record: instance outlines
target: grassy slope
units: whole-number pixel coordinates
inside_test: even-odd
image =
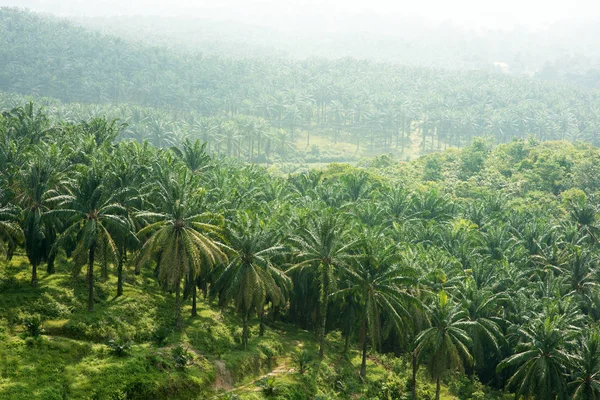
[[[161,398],[178,399],[228,398],[257,399],[264,398],[260,383],[272,378],[280,398],[310,398],[320,394],[324,398],[379,398],[382,385],[389,385],[391,392],[405,391],[409,371],[407,362],[384,356],[368,359],[368,383],[362,384],[357,375],[361,356],[356,349],[347,356],[342,356],[342,340],[337,333],[330,334],[327,355],[323,362],[312,361],[309,370],[303,375],[298,374],[291,354],[300,348],[316,356],[317,347],[313,334],[282,323],[269,324],[265,336],[259,338],[257,323],[252,326],[252,335],[248,350],[240,349],[240,322],[231,311],[224,312],[203,301],[199,301],[199,317],[188,318],[183,333],[170,332],[161,346],[157,345],[157,332],[172,321],[173,297],[159,288],[149,274],[127,276],[124,297],[114,298],[116,283],[114,278],[98,283],[96,311],[90,314],[85,311],[86,292],[84,279],[71,277],[64,259],[60,262],[57,275],[47,276],[42,272],[38,290],[29,287],[29,267],[24,256],[16,256],[10,264],[0,266],[0,399],[132,399]],[[45,334],[38,339],[26,338],[24,322],[32,315],[42,315]],[[110,338],[130,339],[133,344],[128,356],[120,357],[113,354],[107,344]],[[192,358],[185,371],[176,367],[171,351],[180,344],[191,354]],[[424,396],[432,391],[433,386],[422,374],[420,386]],[[447,391],[444,387],[444,399],[454,399]],[[184,311],[189,316],[189,304]]]

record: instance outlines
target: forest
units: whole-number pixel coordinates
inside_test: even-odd
[[[273,57],[233,58],[142,44],[88,30],[66,21],[4,7],[0,12],[0,59],[5,60],[0,67],[0,88],[8,97],[18,94],[53,98],[53,109],[60,109],[59,118],[78,120],[83,113],[99,116],[108,114],[129,125],[123,137],[149,141],[159,147],[180,142],[182,137],[191,134],[228,155],[239,154],[249,161],[281,161],[295,147],[309,154],[314,136],[327,138],[333,145],[339,141],[354,144],[345,161],[353,161],[355,152],[368,156],[389,153],[405,155],[414,148],[422,152],[468,145],[475,136],[493,136],[497,144],[533,134],[541,140],[584,140],[597,144],[600,121],[600,99],[598,92],[524,77],[509,76],[483,71],[455,71],[418,67],[409,67],[349,58],[331,60],[320,58],[297,60]],[[24,101],[14,101],[14,106],[22,105]]]
[[[0,8],[0,312],[0,399],[376,399],[389,400],[422,399],[600,399],[600,148],[600,95],[597,90],[480,70],[459,71],[353,59],[293,59],[274,54],[262,57],[232,57],[144,43],[94,31],[67,20],[13,8]]]

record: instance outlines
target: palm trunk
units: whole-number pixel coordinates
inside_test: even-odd
[[[52,254],[48,256],[47,261],[47,273],[50,274],[54,274],[55,272],[55,264],[54,266],[55,260],[55,256],[56,255]]]
[[[192,306],[191,315],[192,317],[196,317],[197,315],[197,290],[195,282],[193,283],[192,294]]]
[[[436,400],[440,400],[440,395],[441,377],[442,376],[438,375],[436,381]]]
[[[183,323],[181,315],[181,286],[179,280],[176,284],[176,323],[178,331],[183,329]]]
[[[32,278],[31,283],[33,287],[37,287],[38,282],[37,273],[37,261],[32,263]]]
[[[347,354],[349,350],[350,341],[350,337],[351,333],[350,329],[347,329],[346,336],[345,334],[344,350],[344,354]]]
[[[93,302],[94,294],[93,269],[95,250],[94,246],[92,246],[89,251],[89,259],[87,275],[88,285],[88,312],[94,312],[94,300]]]
[[[326,330],[328,298],[328,279],[325,277],[324,279],[321,298],[322,307],[320,307],[321,315],[320,338],[319,358],[323,358],[324,353]]]
[[[264,318],[264,307],[262,307],[259,314],[259,336],[263,337],[265,329]]]
[[[246,311],[243,316],[243,324],[242,339],[242,343],[244,347],[244,350],[247,350],[248,336],[248,314]]]
[[[366,361],[367,353],[368,339],[366,323],[367,325],[366,315],[363,319],[362,325],[361,330],[362,328],[362,359],[360,372],[360,376],[364,381],[366,374]]]
[[[125,258],[125,249],[122,249],[121,253],[119,256],[117,267],[117,276],[118,280],[117,285],[117,297],[123,295],[123,266]]]
[[[364,380],[366,376],[366,361],[367,355],[368,339],[366,334],[365,334],[363,339],[362,354],[362,359],[361,366],[360,375]]]
[[[412,379],[411,384],[412,396],[412,400],[417,400],[416,391],[416,384],[418,366],[417,359],[416,351],[411,352],[412,364]]]

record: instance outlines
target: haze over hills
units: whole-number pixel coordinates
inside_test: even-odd
[[[298,59],[313,57],[341,58],[348,57],[390,62],[406,65],[434,67],[452,69],[494,69],[494,63],[508,64],[508,73],[533,75],[541,70],[549,63],[569,61],[573,66],[573,72],[581,72],[598,66],[600,58],[600,47],[594,39],[600,35],[599,21],[560,21],[538,31],[519,26],[509,29],[476,29],[463,27],[449,23],[434,25],[410,18],[398,19],[394,33],[376,33],[361,29],[359,24],[354,32],[337,32],[289,31],[229,21],[219,21],[177,17],[121,16],[115,17],[73,18],[84,26],[92,27],[106,33],[116,34],[126,38],[190,50],[231,56],[246,57],[250,55],[282,55]]]
[[[543,140],[562,139],[599,141],[599,92],[567,85],[547,83],[536,78],[506,74],[485,70],[461,70],[402,65],[349,58],[334,59],[320,58],[299,59],[270,55],[239,57],[193,51],[192,41],[183,42],[187,47],[180,47],[159,29],[155,29],[163,45],[151,44],[141,39],[154,22],[151,18],[144,18],[136,34],[102,34],[60,18],[14,9],[1,9],[0,14],[0,58],[7,61],[0,66],[0,89],[7,92],[52,97],[66,103],[104,104],[119,110],[114,112],[103,109],[102,114],[117,115],[130,125],[128,136],[137,140],[149,139],[157,146],[178,143],[187,136],[201,137],[219,152],[266,162],[278,157],[290,159],[287,149],[300,156],[297,160],[352,160],[361,155],[388,153],[401,157],[468,144],[475,136],[488,136],[498,143],[534,135]],[[243,33],[216,24],[202,29],[221,31],[245,37]],[[254,49],[231,39],[232,49]],[[204,38],[208,35],[187,33],[182,36]],[[67,105],[68,110],[82,110],[81,106]],[[200,29],[192,23],[182,31]],[[256,29],[256,36],[261,37],[267,31]],[[323,154],[321,148],[335,153]],[[213,38],[225,36],[214,33]]]

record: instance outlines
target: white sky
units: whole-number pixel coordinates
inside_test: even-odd
[[[308,24],[312,30],[388,30],[398,17],[415,17],[420,20],[435,22],[446,21],[469,27],[480,27],[500,28],[521,25],[536,29],[561,19],[600,17],[600,0],[320,0],[0,0],[0,5],[23,6],[38,11],[50,12],[55,14],[84,16],[141,14],[146,15],[164,15],[240,21],[256,25],[269,26],[281,29],[302,29]]]

